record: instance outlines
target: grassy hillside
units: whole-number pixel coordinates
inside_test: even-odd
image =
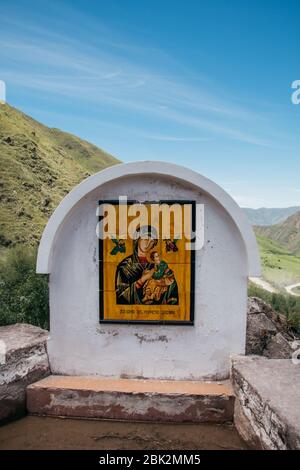
[[[279,243],[289,251],[294,254],[300,256],[300,211],[295,214],[290,216],[283,222],[279,224],[274,225],[267,227],[255,227],[255,231],[257,235],[269,238]]]
[[[243,210],[246,214],[251,224],[261,226],[267,226],[280,223],[287,219],[291,215],[295,213],[300,211],[300,205],[295,207],[281,208],[261,208],[257,209],[247,208],[243,208]]]
[[[263,276],[263,278],[277,287],[282,288],[287,285],[293,284],[295,282],[300,281],[300,257],[297,256],[288,251],[285,247],[281,246],[279,243],[265,237],[257,235],[258,244],[261,256]]]
[[[118,162],[115,158],[95,146],[72,135],[56,129],[51,129],[45,126],[6,104],[0,106],[0,167],[1,171],[0,194],[0,247],[7,247],[22,243],[27,243],[34,245],[39,239],[43,229],[52,212],[64,196],[78,183],[83,179],[93,173]]]

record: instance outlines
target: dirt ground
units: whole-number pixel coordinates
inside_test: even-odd
[[[218,450],[231,449],[235,450],[246,449],[246,446],[239,437],[234,427],[230,425],[186,424],[171,424],[137,423],[110,421],[101,421],[40,417],[28,416],[19,420],[0,427],[0,450],[13,449],[17,450],[30,449],[36,450],[41,449],[58,449],[131,450],[135,449],[142,450]]]

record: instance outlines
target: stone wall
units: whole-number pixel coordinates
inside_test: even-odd
[[[289,359],[269,359],[257,356],[244,357],[240,356],[232,359],[232,381],[236,397],[234,423],[240,435],[250,447],[271,450],[277,450],[300,449],[300,364],[295,364]]]

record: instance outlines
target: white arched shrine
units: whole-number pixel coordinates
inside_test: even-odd
[[[195,172],[181,166],[162,162],[147,161],[116,165],[87,178],[70,192],[55,210],[44,231],[38,251],[37,273],[49,273],[50,303],[50,337],[48,349],[51,366],[53,373],[84,375],[94,374],[116,377],[142,377],[180,379],[222,378],[229,376],[229,355],[243,353],[245,346],[247,288],[247,277],[260,275],[260,260],[254,233],[244,213],[229,195],[215,183]],[[195,325],[186,327],[169,325],[113,325],[99,324],[98,242],[95,230],[97,222],[96,211],[99,200],[117,199],[121,195],[139,201],[152,200],[181,199],[194,200],[205,205],[205,247],[195,255]]]

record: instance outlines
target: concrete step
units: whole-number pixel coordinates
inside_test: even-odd
[[[156,380],[126,379],[112,379],[90,376],[58,376],[52,375],[27,387],[27,409],[30,414],[39,415],[123,420],[134,421],[179,422],[198,422],[221,423],[233,421],[234,401],[234,395],[229,382],[207,382]]]

